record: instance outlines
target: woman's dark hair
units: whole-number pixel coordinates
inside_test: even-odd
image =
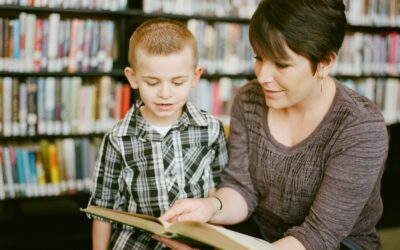
[[[249,38],[254,51],[258,56],[265,57],[277,62],[281,62],[290,58],[285,51],[285,44],[294,52],[305,57],[310,60],[313,72],[315,73],[319,62],[328,61],[332,53],[337,53],[342,44],[344,38],[346,26],[345,7],[342,0],[262,0],[250,21]]]

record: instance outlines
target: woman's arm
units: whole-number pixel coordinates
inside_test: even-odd
[[[219,201],[215,198],[211,197],[203,199],[190,199],[177,201],[165,214],[159,218],[170,221],[179,220],[195,220],[205,222],[210,221],[219,224],[234,224],[240,222],[246,218],[249,213],[248,202],[245,197],[251,200],[251,205],[254,206],[257,196],[251,181],[248,166],[249,166],[247,140],[246,122],[243,116],[240,94],[236,96],[232,109],[229,141],[230,151],[230,157],[228,165],[222,172],[222,180],[221,187],[212,196],[218,197],[222,203],[222,210],[219,210],[221,205]]]
[[[294,237],[290,236],[288,236],[274,242],[273,245],[274,246],[276,250],[306,250],[306,249],[301,242]]]
[[[244,220],[247,216],[247,205],[243,197],[239,193],[232,189],[228,188],[221,188],[215,192],[213,196],[201,199],[191,199],[179,200],[175,202],[174,206],[167,210],[168,211],[159,218],[167,221],[180,221],[191,220],[205,222],[211,222],[217,224],[235,224]],[[220,211],[221,205],[222,202],[222,208]],[[218,196],[218,199],[214,198]]]
[[[108,249],[111,235],[111,223],[104,221],[93,219],[92,230],[92,242],[93,250],[106,250]]]

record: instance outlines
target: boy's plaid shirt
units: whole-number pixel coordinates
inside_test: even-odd
[[[189,102],[185,106],[181,118],[175,123],[164,137],[150,127],[140,114],[139,109],[142,102],[138,102],[127,114],[124,119],[117,123],[112,130],[105,135],[100,149],[94,175],[94,184],[89,204],[108,208],[145,214],[159,216],[164,212],[178,199],[200,197],[206,197],[209,189],[215,188],[219,181],[221,171],[226,166],[228,157],[225,137],[223,127],[220,121],[205,112],[200,110]],[[161,245],[151,239],[151,234],[126,226],[114,225],[115,230],[111,243],[111,248],[118,249],[158,249]]]

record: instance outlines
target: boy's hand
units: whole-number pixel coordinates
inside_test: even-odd
[[[160,219],[165,220],[170,222],[181,221],[185,221],[189,220],[193,221],[208,222],[214,215],[219,209],[219,204],[218,200],[212,197],[208,197],[210,198],[177,200],[171,208],[166,211],[166,213],[161,216]]]
[[[193,248],[190,246],[175,240],[167,238],[165,238],[155,235],[154,235],[151,237],[155,240],[157,240],[164,244],[166,246],[172,249],[173,250],[200,250],[197,248]]]

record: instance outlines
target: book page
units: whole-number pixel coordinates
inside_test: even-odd
[[[260,239],[223,228],[224,227],[199,222],[191,221],[185,221],[183,222],[175,223],[168,228],[168,232],[177,234],[185,236],[207,244],[215,247],[219,249],[242,250],[250,249],[253,250],[264,250],[273,249],[273,245],[261,239]]]
[[[226,229],[222,227],[217,227],[216,230],[219,230],[230,238],[240,242],[243,245],[247,247],[247,249],[252,249],[256,250],[260,249],[274,249],[272,244],[262,239],[247,235],[230,230]]]

